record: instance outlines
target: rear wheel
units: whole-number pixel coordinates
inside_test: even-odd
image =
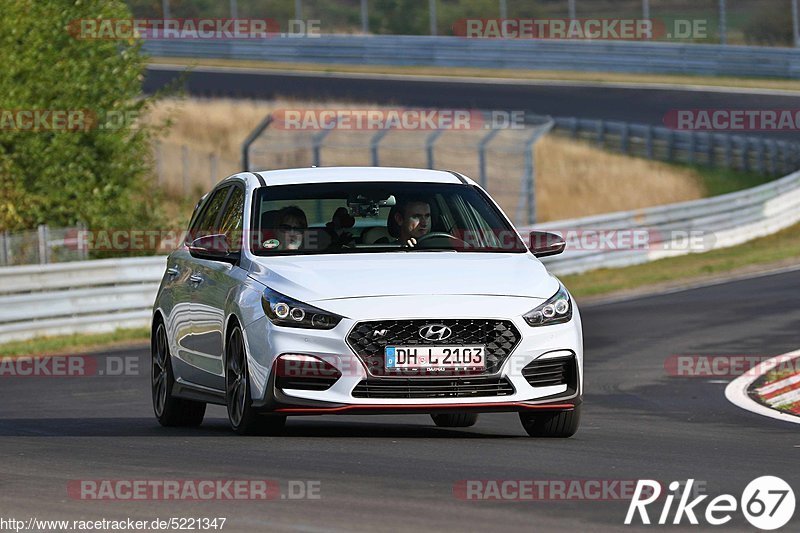
[[[247,355],[241,328],[237,324],[230,332],[226,346],[226,370],[225,374],[226,388],[226,403],[230,425],[235,432],[241,435],[272,435],[281,434],[287,417],[274,415],[259,415],[252,406],[249,384],[249,377],[247,369]]]
[[[206,409],[206,404],[202,402],[191,401],[173,397],[171,393],[175,380],[171,364],[171,360],[164,323],[159,320],[151,341],[151,389],[154,411],[157,419],[162,426],[198,426],[202,423]]]
[[[559,438],[566,438],[570,437],[576,433],[578,429],[580,421],[581,406],[579,405],[570,410],[566,411],[547,411],[536,413],[523,412],[519,413],[520,420],[527,433],[532,437]]]
[[[468,427],[475,425],[478,419],[478,413],[443,413],[441,414],[432,414],[431,417],[436,425],[439,427],[455,428]]]

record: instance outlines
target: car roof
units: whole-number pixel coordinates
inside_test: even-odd
[[[253,172],[262,177],[267,186],[278,185],[325,183],[338,182],[402,182],[435,183],[468,183],[468,181],[459,175],[450,171],[407,168],[379,167],[313,167],[307,168],[265,171]]]

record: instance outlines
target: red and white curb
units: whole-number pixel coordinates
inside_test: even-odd
[[[800,410],[794,414],[790,412],[781,410],[800,402],[800,371],[796,372],[763,386],[753,389],[752,386],[760,377],[779,366],[791,367],[794,359],[800,358],[800,349],[770,359],[761,363],[749,371],[733,380],[725,389],[725,395],[727,399],[740,408],[768,417],[789,422],[800,423]],[[751,396],[751,390],[756,394],[767,404],[756,401]]]

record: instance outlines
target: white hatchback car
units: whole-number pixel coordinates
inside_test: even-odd
[[[152,325],[152,394],[155,414],[162,425],[200,425],[208,403],[226,405],[232,429],[243,434],[279,433],[289,415],[427,413],[441,427],[469,427],[481,412],[516,412],[530,436],[569,437],[578,429],[583,387],[582,327],[576,303],[558,279],[549,274],[537,257],[562,252],[565,244],[558,236],[534,231],[528,248],[501,209],[477,183],[455,172],[412,169],[359,167],[355,168],[312,168],[236,174],[222,181],[200,201],[193,215],[185,244],[171,254],[155,303]]]

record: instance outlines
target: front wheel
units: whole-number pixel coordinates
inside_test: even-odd
[[[164,427],[181,426],[199,426],[203,421],[206,409],[206,403],[177,398],[173,397],[171,393],[175,381],[164,323],[159,321],[151,341],[151,354],[152,358],[151,371],[151,390],[154,412],[159,423]]]
[[[568,438],[572,436],[577,432],[580,422],[581,405],[577,405],[572,410],[562,411],[545,411],[537,413],[520,412],[519,417],[522,424],[527,433],[532,437],[557,438]]]
[[[285,425],[286,417],[274,415],[259,415],[252,406],[252,400],[250,396],[246,349],[241,328],[237,324],[232,330],[226,344],[226,370],[225,374],[226,390],[226,403],[230,425],[235,432],[241,435],[275,435],[281,433]]]

